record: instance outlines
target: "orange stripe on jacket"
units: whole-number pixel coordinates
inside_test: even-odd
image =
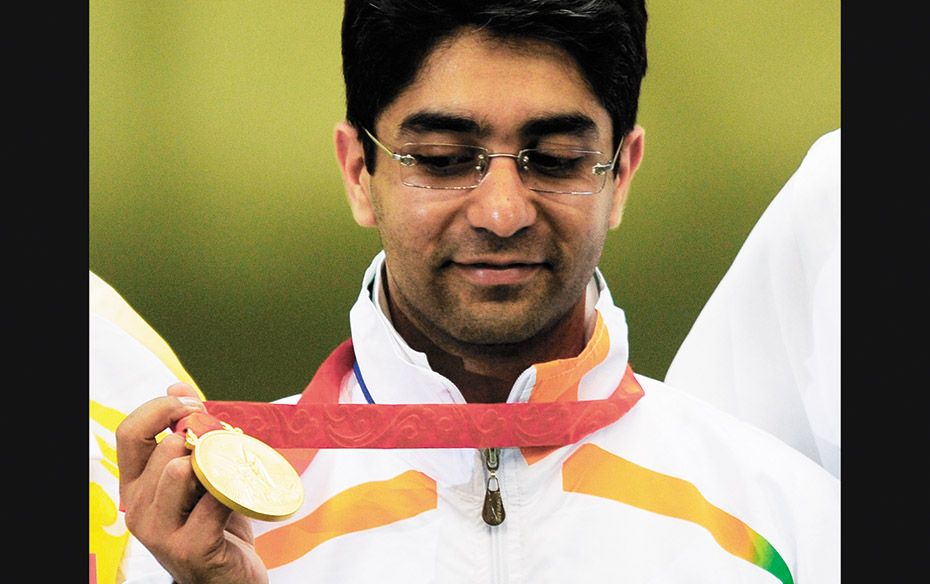
[[[366,482],[343,491],[322,503],[317,509],[301,519],[265,533],[256,538],[256,550],[269,570],[296,560],[328,540],[350,533],[383,526],[416,516],[437,507],[436,481],[422,473],[410,470],[385,481]]]

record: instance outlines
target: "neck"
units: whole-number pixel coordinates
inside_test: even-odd
[[[409,317],[388,295],[388,302],[392,320],[397,331],[412,348],[425,354],[433,370],[445,376],[459,388],[468,403],[502,403],[506,401],[516,380],[523,371],[532,364],[577,356],[584,348],[587,339],[586,326],[585,296],[581,298],[570,311],[552,326],[524,342],[509,344],[479,345],[459,342],[439,333],[428,334]]]

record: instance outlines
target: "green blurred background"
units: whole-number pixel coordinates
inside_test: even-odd
[[[356,298],[364,269],[380,247],[376,232],[356,227],[349,212],[331,144],[332,128],[344,114],[339,42],[342,7],[339,1],[162,1],[90,0],[90,219],[89,268],[112,285],[167,341],[209,398],[269,400],[301,391],[328,352],[349,335],[347,312]],[[638,372],[661,379],[688,330],[762,212],[796,168],[814,139],[840,126],[840,1],[745,0],[688,2],[649,0],[649,69],[643,87],[639,121],[646,129],[646,156],[635,181],[621,227],[610,235],[601,267],[630,324],[631,362]]]

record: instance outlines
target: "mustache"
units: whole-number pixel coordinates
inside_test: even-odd
[[[467,239],[458,238],[454,241],[444,242],[436,251],[435,258],[439,266],[443,267],[452,263],[452,258],[459,257],[481,257],[498,255],[512,257],[537,258],[543,258],[543,263],[551,268],[562,264],[563,252],[550,238],[543,238],[531,230],[522,230],[508,237],[501,237],[489,231],[477,230],[470,234]]]

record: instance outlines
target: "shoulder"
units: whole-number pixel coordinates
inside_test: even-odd
[[[839,498],[839,481],[817,463],[768,432],[736,417],[685,391],[648,377],[636,374],[644,392],[644,398],[604,436],[604,444],[609,448],[639,461],[657,471],[682,478],[711,491],[726,493],[740,486],[771,490],[767,495],[783,497],[803,508],[809,504],[831,504]]]
[[[839,555],[839,481],[816,463],[763,430],[742,421],[681,390],[645,376],[636,375],[645,393],[636,406],[617,422],[592,435],[567,456],[562,479],[575,490],[599,494],[651,512],[695,523],[710,531],[725,548],[732,537],[744,541],[762,542],[767,549],[776,550],[798,581],[835,582],[835,565]]]

